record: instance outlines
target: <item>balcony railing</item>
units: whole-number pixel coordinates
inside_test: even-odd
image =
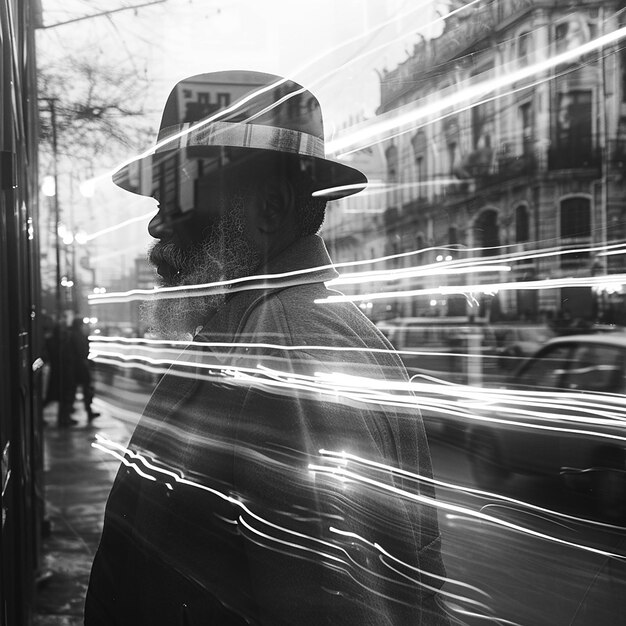
[[[493,150],[482,150],[470,153],[465,160],[459,174],[461,178],[474,178],[478,186],[495,183],[522,176],[527,176],[536,172],[537,166],[537,161],[534,154],[530,152],[525,154],[515,155],[508,152],[501,152],[494,154]]]
[[[591,169],[600,170],[602,164],[601,149],[584,146],[572,146],[565,145],[561,146],[548,148],[548,170],[571,169]]]

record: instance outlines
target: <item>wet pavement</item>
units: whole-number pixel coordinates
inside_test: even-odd
[[[119,443],[127,443],[131,433],[129,425],[113,417],[110,406],[96,399],[93,407],[102,414],[90,424],[78,398],[73,416],[78,423],[70,428],[60,429],[56,426],[56,405],[47,406],[43,416],[47,424],[45,431],[45,517],[49,532],[44,533],[42,563],[39,573],[33,626],[75,626],[83,623],[84,600],[92,561],[100,539],[105,503],[120,462],[92,446],[97,432]]]

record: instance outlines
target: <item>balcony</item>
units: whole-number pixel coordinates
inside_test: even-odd
[[[478,187],[494,184],[515,178],[535,174],[537,167],[537,162],[534,153],[530,152],[518,155],[511,154],[509,150],[499,151],[496,155],[493,150],[482,149],[470,153],[464,161],[460,178],[471,178],[475,180]]]
[[[499,155],[497,161],[497,169],[496,176],[501,180],[523,176],[528,176],[536,173],[537,167],[537,161],[533,153],[528,153],[517,155]]]
[[[597,148],[593,148],[579,144],[579,145],[552,147],[548,150],[548,170],[577,169],[592,169],[599,172],[602,164],[601,151]]]

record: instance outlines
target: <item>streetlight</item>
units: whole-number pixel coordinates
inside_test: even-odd
[[[73,310],[78,313],[80,301],[78,295],[78,287],[81,283],[78,280],[76,266],[76,245],[83,246],[88,242],[88,235],[82,230],[75,231],[68,229],[65,225],[60,224],[58,230],[58,235],[61,239],[63,244],[68,248],[71,255],[70,260],[70,280],[65,282],[61,281],[62,286],[69,287],[74,287],[70,301]],[[91,271],[92,275],[92,283],[95,283],[95,270],[89,266],[88,257],[81,259],[81,268]],[[67,264],[67,256],[66,258],[66,266]]]

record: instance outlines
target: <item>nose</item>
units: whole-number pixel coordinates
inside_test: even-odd
[[[171,220],[168,220],[164,211],[160,207],[156,214],[150,221],[148,225],[148,231],[151,237],[158,239],[163,239],[171,237],[174,233],[173,229],[171,226]]]

